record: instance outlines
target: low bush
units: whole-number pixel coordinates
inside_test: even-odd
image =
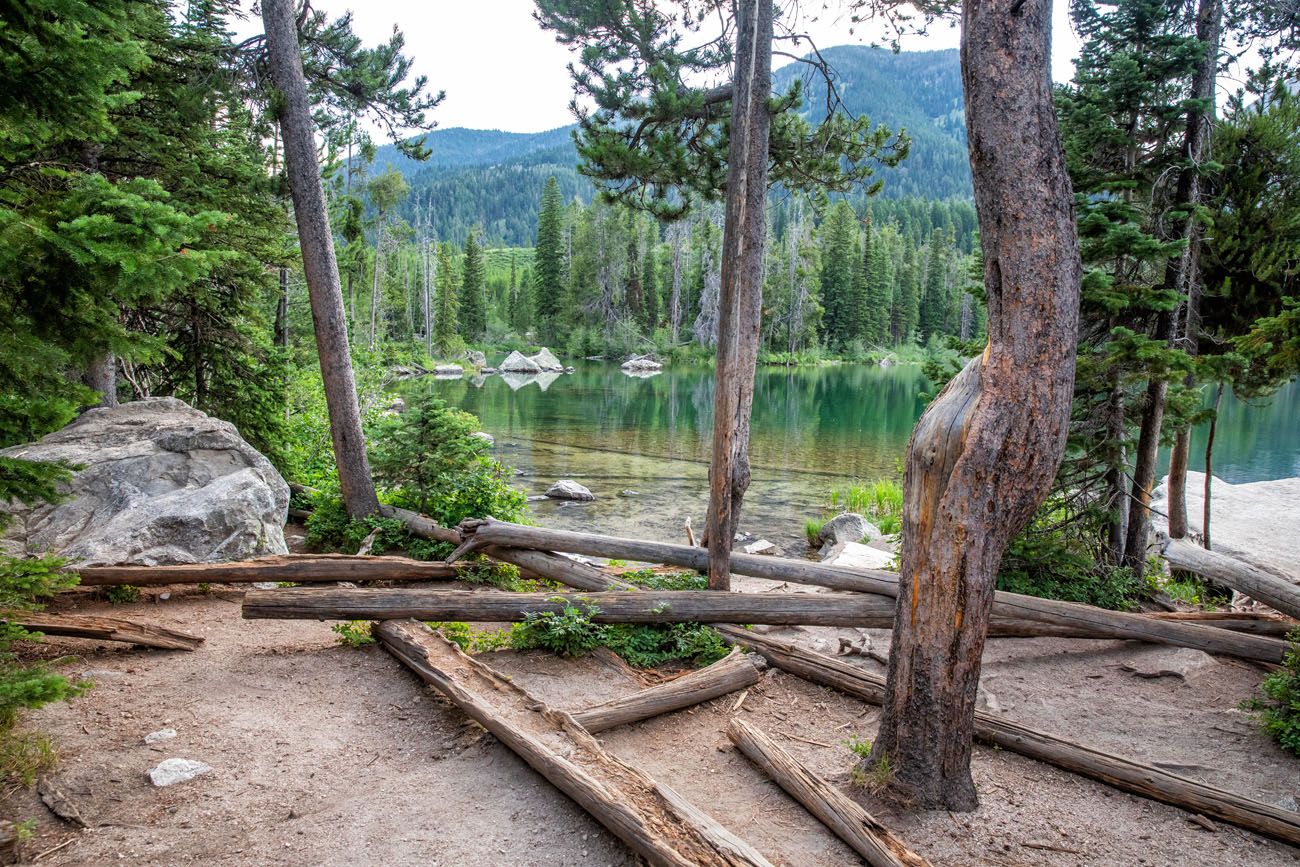
[[[1261,695],[1243,702],[1243,708],[1252,712],[1263,730],[1277,741],[1283,750],[1300,758],[1300,628],[1289,635],[1290,646],[1285,656],[1281,668],[1265,677],[1260,686]]]

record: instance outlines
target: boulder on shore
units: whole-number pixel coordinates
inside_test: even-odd
[[[466,351],[465,356],[466,361],[475,369],[481,369],[487,366],[486,356],[483,352],[471,349]]]
[[[572,480],[564,479],[557,481],[547,489],[546,494],[547,498],[581,501],[592,501],[596,499],[595,495],[584,486]]]
[[[270,462],[241,438],[232,424],[210,417],[175,398],[150,398],[113,407],[90,409],[71,424],[36,443],[6,448],[0,456],[37,461],[60,461],[84,467],[73,474],[65,502],[27,507],[15,502],[8,507],[14,518],[0,540],[0,548],[12,555],[57,554],[85,565],[202,563],[287,553],[283,532],[290,492],[287,484]]]
[[[565,367],[553,353],[547,347],[542,347],[539,352],[529,358],[541,371],[550,372],[564,372]]]
[[[879,529],[869,522],[860,514],[844,512],[829,520],[823,525],[819,533],[819,541],[824,544],[851,543],[861,543],[865,538],[869,541],[878,538],[882,535]]]
[[[512,351],[499,366],[500,371],[511,373],[536,374],[541,372],[541,368],[529,358],[524,356],[519,351]]]
[[[621,367],[624,371],[635,373],[641,373],[662,370],[663,365],[659,362],[648,356],[634,356],[622,364]]]

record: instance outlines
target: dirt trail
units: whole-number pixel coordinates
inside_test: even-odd
[[[62,758],[56,776],[95,828],[79,833],[51,815],[30,791],[11,793],[4,813],[39,821],[31,855],[72,840],[38,863],[58,865],[467,865],[632,865],[637,859],[572,803],[421,684],[380,648],[340,648],[326,623],[241,620],[236,589],[119,606],[83,600],[77,610],[133,617],[202,634],[207,643],[195,653],[126,650],[68,639],[48,639],[42,655],[79,654],[61,670],[73,675],[96,671],[97,686],[84,697],[27,715],[26,726],[52,735]],[[1300,762],[1281,753],[1236,707],[1262,676],[1253,666],[1221,659],[1183,678],[1137,679],[1121,666],[1159,660],[1169,649],[1128,643],[1038,639],[991,641],[985,664],[985,704],[1016,720],[1184,773],[1271,803],[1300,790]],[[1296,865],[1300,851],[1217,823],[1208,832],[1184,813],[1012,754],[976,748],[974,773],[983,804],[974,814],[912,813],[853,790],[865,804],[936,865]],[[857,864],[857,858],[730,747],[723,732],[736,695],[599,736],[613,751],[666,781],[778,863],[795,867]],[[749,692],[741,712],[828,779],[847,786],[852,757],[843,742],[875,734],[876,708],[775,671]],[[541,652],[500,652],[488,660],[546,701],[571,710],[641,688],[640,676],[599,656],[567,661]],[[166,757],[196,758],[214,767],[212,773],[167,789],[150,786],[145,771]],[[834,654],[842,637],[859,640],[855,630],[778,629],[773,632]],[[143,735],[169,726],[177,738],[147,747]],[[888,652],[888,632],[866,632],[876,650]],[[880,672],[878,662],[849,657]]]

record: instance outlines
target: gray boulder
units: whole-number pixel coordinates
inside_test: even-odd
[[[543,347],[539,352],[529,358],[541,371],[552,372],[564,372],[565,367],[553,353],[547,348]]]
[[[547,489],[546,494],[547,498],[583,501],[592,501],[597,498],[585,487],[572,480],[561,479]]]
[[[845,512],[825,522],[819,534],[819,539],[823,544],[852,543],[859,543],[864,539],[872,540],[881,536],[879,529],[869,522],[861,515],[855,513]]]
[[[35,443],[0,450],[4,457],[82,465],[68,487],[69,498],[58,505],[42,504],[29,508],[14,502],[8,508],[15,518],[0,539],[0,549],[14,555],[55,553],[86,565],[199,563],[287,553],[282,529],[287,515],[289,488],[269,461],[245,442],[231,423],[212,418],[175,398],[151,398],[114,407],[89,410],[73,423]]]
[[[529,358],[524,356],[517,351],[512,351],[498,367],[502,372],[514,373],[535,374],[541,372],[541,368],[533,361]]]
[[[485,355],[483,352],[476,350],[467,350],[465,354],[466,361],[474,368],[479,369],[486,367],[487,363]]]
[[[621,365],[622,369],[630,373],[637,373],[656,372],[662,370],[663,365],[659,362],[648,356],[633,356]]]
[[[465,370],[460,364],[438,364],[434,369],[434,376],[440,378],[454,377],[458,378],[464,376]]]

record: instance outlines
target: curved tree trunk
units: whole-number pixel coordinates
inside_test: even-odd
[[[970,810],[978,804],[969,768],[975,701],[997,570],[1009,539],[1025,526],[1049,489],[1063,455],[1072,398],[1081,268],[1073,213],[1073,200],[1053,108],[1048,72],[1051,0],[964,0],[961,51],[969,148],[982,241],[988,302],[989,344],[943,391],[919,421],[909,446],[906,469],[902,570],[883,719],[868,763],[890,762],[895,788],[920,806]]]
[[[761,0],[740,0],[737,25],[737,53],[728,160],[729,165],[719,313],[712,463],[710,469],[710,503],[707,527],[710,590],[729,589],[729,559],[743,499],[750,480],[748,442],[761,318],[770,127],[768,104],[771,88],[772,3]]]
[[[100,394],[100,401],[93,406],[100,407],[115,407],[119,405],[116,383],[117,377],[117,366],[115,354],[109,352],[105,352],[94,359],[83,374],[83,381],[86,386]]]
[[[349,349],[346,320],[334,246],[317,162],[315,139],[298,44],[293,0],[262,0],[262,11],[272,83],[279,95],[279,120],[284,143],[285,166],[289,181],[311,305],[332,438],[343,501],[350,517],[362,517],[378,511],[378,503],[369,467]]]

